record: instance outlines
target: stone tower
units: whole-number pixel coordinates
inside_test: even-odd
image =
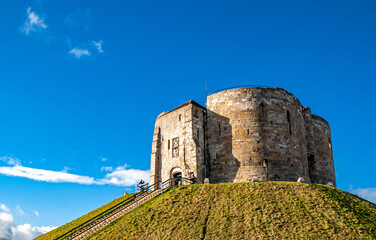
[[[197,177],[198,182],[202,183],[204,178],[208,177],[213,183],[226,182],[262,181],[297,181],[301,176],[307,182],[326,184],[330,183],[336,186],[330,128],[328,123],[322,118],[312,114],[309,108],[303,107],[295,96],[281,88],[265,88],[253,87],[251,88],[240,88],[227,90],[213,94],[207,97],[206,108],[193,101],[188,102],[169,112],[160,114],[156,121],[153,142],[151,162],[151,183],[167,180],[172,177]]]
[[[164,181],[173,177],[182,177],[187,178],[196,177],[199,183],[203,182],[205,167],[204,157],[205,149],[205,130],[206,108],[191,100],[168,112],[161,113],[156,120],[153,138],[151,161],[151,175],[150,183],[152,184],[158,181]]]

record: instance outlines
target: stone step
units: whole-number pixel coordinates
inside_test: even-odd
[[[141,196],[127,204],[118,208],[118,209],[111,213],[107,215],[106,215],[92,223],[75,233],[71,236],[67,237],[66,239],[78,240],[83,239],[89,236],[98,231],[112,222],[149,200],[162,193],[162,189],[158,189],[148,194]]]

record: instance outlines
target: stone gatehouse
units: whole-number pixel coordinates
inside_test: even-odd
[[[336,185],[330,127],[327,121],[321,117],[311,114],[310,108],[302,106],[299,100],[292,94],[282,88],[267,88],[254,87],[250,88],[238,88],[218,92],[208,96],[205,107],[191,100],[168,112],[161,113],[156,120],[152,146],[150,184],[174,177],[197,178],[197,183],[202,183],[206,177],[213,183],[228,182],[261,181],[296,181],[301,177],[306,182]]]

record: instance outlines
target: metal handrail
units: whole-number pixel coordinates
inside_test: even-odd
[[[143,191],[137,192],[130,197],[127,198],[119,203],[104,211],[91,218],[83,223],[79,225],[67,232],[53,239],[56,240],[63,239],[67,237],[71,236],[81,230],[98,220],[112,213],[121,207],[127,205],[127,204],[131,205],[137,202],[140,197],[147,195],[153,192],[158,189],[161,189],[163,192],[172,187],[177,186],[185,185],[195,183],[195,179],[181,178],[171,178],[163,182],[159,181],[143,189]]]
[[[104,211],[91,218],[83,223],[77,226],[64,234],[54,239],[57,239],[55,240],[62,239],[68,235],[70,235],[76,232],[75,230],[77,230],[88,225],[95,220],[99,219],[109,213],[112,212],[123,205],[124,204],[129,202],[135,198],[136,196],[135,194],[128,198],[127,198],[119,203]]]
[[[249,88],[253,87],[266,88],[276,88],[274,87],[262,85],[243,85],[241,86],[236,86],[225,88],[218,90],[215,91],[208,94],[207,95],[207,96],[223,91],[232,89],[241,88]]]

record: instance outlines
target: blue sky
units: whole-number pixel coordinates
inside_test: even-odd
[[[20,0],[0,2],[1,29],[0,46],[0,133],[0,227],[15,239],[26,239],[72,220],[130,191],[139,178],[147,176],[150,162],[151,144],[155,118],[160,112],[171,109],[191,99],[205,105],[205,83],[209,92],[228,87],[242,85],[261,85],[282,87],[291,92],[314,113],[324,117],[331,124],[335,166],[338,187],[376,202],[375,164],[376,146],[375,78],[376,48],[376,4],[372,1],[144,1],[44,1]]]

